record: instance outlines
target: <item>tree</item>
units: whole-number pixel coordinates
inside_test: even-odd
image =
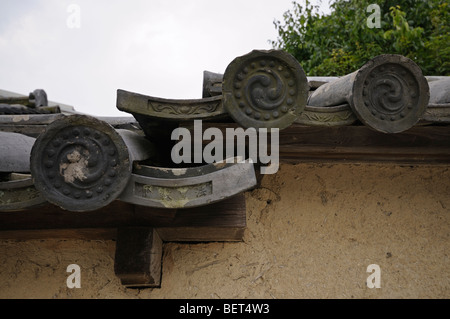
[[[271,42],[274,48],[284,50],[292,54],[301,63],[307,75],[324,76],[331,76],[348,74],[360,68],[365,62],[379,54],[401,54],[411,59],[421,67],[425,75],[450,75],[450,6],[448,1],[442,0],[335,0],[330,6],[332,12],[327,15],[319,14],[318,6],[313,4],[306,0],[304,6],[293,1],[293,9],[286,11],[283,16],[284,22],[274,21],[278,34],[277,40]],[[374,27],[371,18],[378,12],[373,10],[373,4],[378,5],[379,13],[379,23]]]

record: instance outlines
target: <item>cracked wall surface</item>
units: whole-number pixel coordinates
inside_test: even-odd
[[[418,166],[379,164],[282,164],[277,174],[264,176],[260,188],[246,192],[247,210],[247,228],[242,243],[164,243],[161,289],[125,289],[114,273],[115,241],[60,239],[18,241],[0,240],[0,298],[450,298],[450,168],[444,165]],[[381,288],[369,289],[366,284],[367,267],[372,264],[380,265],[381,272]],[[81,269],[81,288],[68,289],[66,266],[77,263]]]

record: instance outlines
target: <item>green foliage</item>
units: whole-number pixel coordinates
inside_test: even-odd
[[[392,46],[395,51],[399,52],[411,52],[419,50],[424,44],[421,37],[424,31],[422,27],[411,28],[406,18],[406,13],[401,11],[399,6],[390,8],[390,14],[392,18],[394,28],[387,31],[383,34],[384,38],[387,39]]]
[[[423,70],[425,75],[450,75],[450,6],[446,0],[335,0],[331,5],[332,12],[328,15],[321,15],[317,7],[306,0],[304,6],[293,1],[293,9],[285,12],[283,16],[284,22],[273,21],[278,33],[277,41],[271,41],[274,48],[285,50],[290,53],[299,60],[308,75],[325,76],[342,75],[350,73],[358,69],[370,59],[380,54],[401,54],[415,61]],[[379,27],[370,28],[367,22],[371,19],[373,11],[367,10],[368,6],[373,3],[378,4],[380,9]]]

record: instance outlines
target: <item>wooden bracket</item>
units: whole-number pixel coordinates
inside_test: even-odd
[[[122,285],[130,288],[143,287],[152,287],[150,288],[160,287],[161,281],[162,253],[163,243],[154,227],[119,227],[117,234],[116,251],[114,269],[116,275],[120,278]]]

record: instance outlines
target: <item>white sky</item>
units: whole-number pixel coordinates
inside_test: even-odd
[[[77,111],[97,116],[129,116],[116,109],[116,89],[122,89],[157,97],[183,99],[201,98],[203,75],[204,70],[223,73],[230,62],[236,57],[247,53],[254,49],[271,49],[270,40],[276,40],[277,34],[273,21],[282,19],[283,13],[293,7],[292,0],[144,0],[0,0],[0,89],[26,94],[38,88],[45,89],[50,100],[74,106]],[[80,10],[80,28],[69,28],[67,23],[75,11],[68,11],[70,4],[76,4]],[[327,1],[323,1],[322,11],[328,12]]]

